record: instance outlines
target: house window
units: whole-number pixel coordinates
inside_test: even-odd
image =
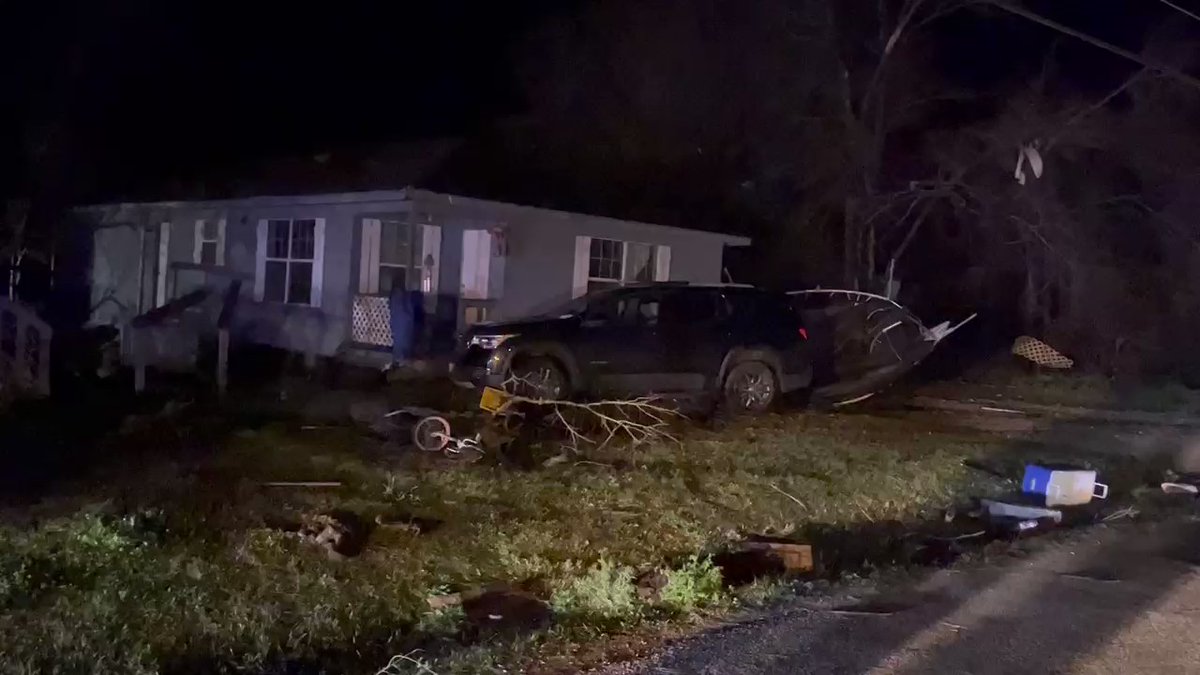
[[[414,251],[418,249],[413,237],[418,229],[403,220],[380,220],[379,279],[378,292],[387,296],[395,289],[407,289],[419,283],[419,267],[414,264]]]
[[[224,240],[225,220],[210,220],[198,220],[195,225],[195,233],[193,257],[193,263],[210,266],[219,266],[224,264]]]
[[[441,230],[439,226],[419,222],[426,217],[414,214],[386,218],[366,217],[361,220],[361,245],[358,293],[390,295],[394,289],[419,290],[423,293],[436,293],[438,260],[440,256]]]
[[[592,238],[590,244],[588,263],[587,290],[590,291],[633,283],[651,282],[656,280],[656,247],[649,244]]]
[[[273,219],[266,221],[266,247],[263,271],[262,298],[266,301],[306,305],[314,304],[314,270],[317,260],[317,221],[313,219]]]

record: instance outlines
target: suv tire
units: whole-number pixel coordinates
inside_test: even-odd
[[[779,386],[774,371],[763,361],[745,361],[734,366],[726,376],[723,386],[723,401],[726,410],[733,414],[740,413],[760,414],[769,410],[779,395]]]
[[[570,394],[570,384],[566,373],[553,359],[542,356],[519,359],[512,369],[512,374],[517,380],[512,387],[513,393],[535,399],[548,400],[566,400]]]

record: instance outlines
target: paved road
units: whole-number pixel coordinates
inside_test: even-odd
[[[604,675],[708,673],[1133,673],[1200,673],[1200,522],[1177,518],[1169,522],[1097,527],[1058,542],[1047,542],[1026,558],[938,571],[924,579],[877,590],[877,596],[859,598],[860,607],[891,605],[891,615],[834,612],[829,609],[845,606],[846,598],[832,598],[819,602],[797,600],[782,609],[682,641],[646,661],[609,667]]]

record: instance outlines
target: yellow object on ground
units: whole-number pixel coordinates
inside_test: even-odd
[[[508,394],[502,390],[490,387],[485,387],[482,393],[479,405],[479,408],[488,412],[495,413],[499,411],[508,401]]]

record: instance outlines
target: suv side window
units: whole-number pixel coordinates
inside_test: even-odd
[[[695,326],[712,323],[718,316],[718,309],[715,294],[708,292],[692,290],[685,290],[667,294],[663,300],[660,320],[664,325],[677,326]]]
[[[622,295],[617,308],[617,315],[621,323],[628,326],[647,327],[655,327],[659,321],[659,312],[661,304],[661,293],[654,291],[644,291]]]

